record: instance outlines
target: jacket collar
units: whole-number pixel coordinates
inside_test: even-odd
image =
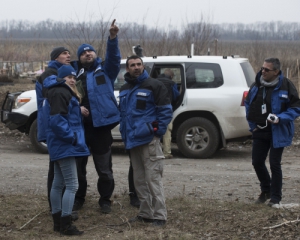
[[[130,72],[128,72],[124,75],[125,79],[126,82],[130,84],[139,84],[143,82],[144,81],[149,78],[149,76],[148,72],[144,69],[143,73],[139,76],[136,78],[130,77],[132,76],[128,73]]]
[[[280,88],[281,87],[284,76],[282,71],[280,69],[279,76],[279,81],[275,88],[276,89]],[[262,71],[260,70],[257,74],[255,80],[256,85],[259,87],[261,86],[260,81],[260,79],[262,75]]]
[[[53,60],[49,62],[48,65],[49,68],[53,68],[57,70],[62,66],[63,66],[63,64],[55,60]]]
[[[93,63],[93,65],[87,69],[83,67],[79,60],[77,61],[72,61],[71,64],[76,71],[77,73],[80,69],[84,68],[87,71],[91,70],[95,70],[99,68],[100,66],[101,68],[102,59],[98,57],[97,57]]]

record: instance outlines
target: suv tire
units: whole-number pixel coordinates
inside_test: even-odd
[[[36,150],[40,153],[46,154],[48,153],[48,149],[46,143],[44,142],[38,142],[37,137],[37,120],[35,119],[31,125],[29,133],[29,137],[32,144]]]
[[[209,158],[215,153],[218,148],[219,144],[219,139],[220,139],[218,130],[216,126],[212,122],[205,118],[199,117],[194,117],[183,122],[178,129],[177,134],[177,144],[179,149],[186,157],[191,158]]]

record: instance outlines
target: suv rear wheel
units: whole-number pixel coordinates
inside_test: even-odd
[[[219,145],[219,133],[217,128],[212,122],[205,118],[199,117],[196,117],[189,119],[182,123],[178,129],[177,134],[177,144],[179,149],[186,157],[191,158],[207,158],[213,155],[216,151]]]
[[[30,140],[35,149],[40,153],[46,154],[47,152],[48,154],[48,149],[46,143],[44,142],[38,142],[37,135],[37,120],[35,119],[32,124],[30,128],[29,135]]]

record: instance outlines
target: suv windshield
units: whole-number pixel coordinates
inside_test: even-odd
[[[254,83],[255,79],[255,74],[253,69],[250,63],[248,62],[247,62],[240,63],[241,66],[245,76],[248,87],[249,87]]]

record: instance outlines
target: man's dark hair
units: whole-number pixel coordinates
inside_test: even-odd
[[[274,64],[273,65],[273,70],[280,70],[281,66],[280,62],[278,58],[267,58],[263,61],[265,62]]]
[[[132,55],[129,57],[127,57],[126,63],[126,67],[130,67],[128,65],[128,61],[132,59],[140,59],[143,65],[143,61],[142,58],[136,55]]]

